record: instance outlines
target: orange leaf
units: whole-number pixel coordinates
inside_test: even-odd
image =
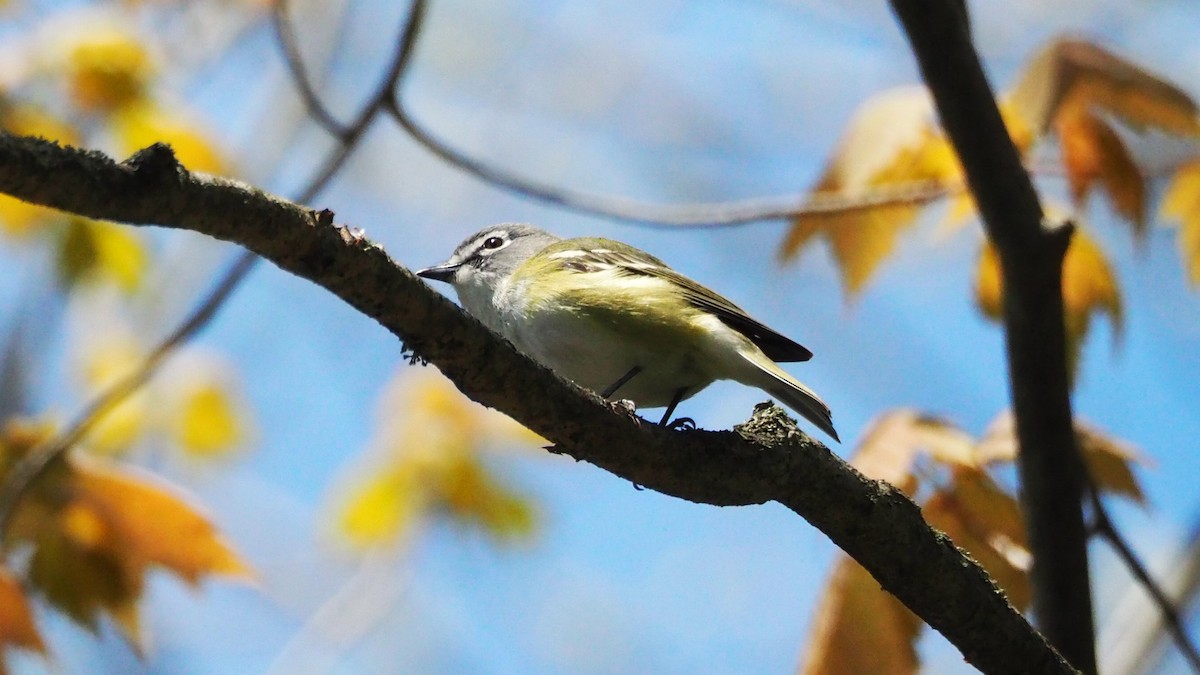
[[[980,522],[977,517],[988,510],[982,504],[994,504],[1006,497],[1011,503],[1011,510],[1016,511],[1015,500],[996,489],[989,481],[963,485],[955,484],[950,492],[942,491],[934,494],[922,507],[926,520],[933,526],[941,530],[979,563],[1006,594],[1013,605],[1019,609],[1027,607],[1031,597],[1027,570],[1028,554],[1023,547],[1004,538],[997,532],[989,530],[986,521]],[[976,488],[989,484],[985,491]]]
[[[1145,505],[1145,496],[1133,472],[1133,463],[1145,463],[1143,456],[1130,444],[1102,433],[1098,430],[1077,422],[1076,427],[1077,440],[1081,452],[1096,486],[1102,491],[1124,496],[1140,504]]]
[[[1190,136],[1200,135],[1200,113],[1195,102],[1184,92],[1170,83],[1091,43],[1079,40],[1059,38],[1051,43],[1031,60],[1008,98],[1011,108],[1035,134],[1043,134],[1051,128],[1061,113],[1074,110],[1100,110],[1115,116],[1135,129],[1154,128],[1171,134]]]
[[[180,497],[173,494],[160,482],[147,475],[134,475],[127,470],[120,471],[98,461],[74,457],[71,462],[77,476],[74,482],[76,503],[93,508],[108,529],[104,547],[128,565],[135,568],[148,563],[162,565],[194,585],[203,575],[218,574],[246,578],[251,576],[251,570],[220,537],[213,525]]]
[[[1146,463],[1144,456],[1129,443],[1106,434],[1077,419],[1075,426],[1077,443],[1094,481],[1101,490],[1128,497],[1139,503],[1145,504],[1145,499],[1132,468],[1133,463]],[[1005,412],[997,417],[989,426],[977,448],[980,455],[987,462],[1015,462],[1018,448],[1014,418],[1010,412]]]
[[[1193,161],[1180,167],[1174,175],[1165,193],[1161,210],[1164,217],[1171,218],[1179,221],[1178,247],[1189,281],[1194,285],[1200,285],[1200,161]]]
[[[907,675],[917,672],[919,662],[914,645],[923,623],[890,594],[881,589],[877,581],[860,565],[848,557],[842,555],[818,605],[807,649],[798,672],[802,675],[840,675],[852,673],[870,673],[874,675]]]
[[[873,422],[849,463],[870,478],[887,481],[909,494],[915,493],[916,485],[913,468],[918,456],[923,452],[944,463],[974,465],[977,461],[974,455],[973,440],[964,432],[947,422],[912,410],[902,409],[887,413]]]
[[[30,605],[23,588],[7,569],[0,568],[0,647],[13,646],[45,654],[45,645],[35,625]]]
[[[1058,115],[1056,126],[1063,154],[1063,160],[1075,204],[1082,204],[1092,186],[1097,180],[1102,183],[1118,213],[1133,223],[1137,232],[1142,235],[1145,229],[1146,189],[1145,178],[1134,162],[1125,144],[1109,124],[1086,109]]]

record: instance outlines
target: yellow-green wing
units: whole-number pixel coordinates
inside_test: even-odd
[[[657,258],[640,250],[613,240],[598,238],[581,238],[557,242],[542,253],[552,250],[559,254],[562,266],[582,272],[613,269],[623,274],[648,276],[664,279],[680,289],[687,301],[695,307],[712,314],[728,326],[742,334],[762,350],[767,357],[777,362],[795,362],[809,360],[813,355],[808,349],[754,319],[739,307],[719,294],[673,270]],[[561,255],[570,252],[576,255]]]

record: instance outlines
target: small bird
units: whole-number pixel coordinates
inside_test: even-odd
[[[563,239],[527,224],[506,223],[485,228],[465,239],[446,262],[416,272],[421,277],[452,283],[465,310],[535,360],[606,399],[617,394],[641,407],[667,407],[660,424],[665,425],[679,403],[720,379],[729,379],[763,390],[796,411],[837,441],[829,407],[814,393],[775,364],[806,360],[813,356],[809,350],[754,319],[732,302],[673,270],[656,257],[618,241],[601,238]]]

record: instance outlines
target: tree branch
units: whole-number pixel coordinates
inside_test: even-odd
[[[953,0],[890,0],[893,8],[904,26],[947,133],[956,148],[989,235],[997,249],[1005,282],[1004,319],[1010,379],[1020,452],[1017,460],[1021,481],[1021,498],[1032,554],[1033,613],[1048,638],[1072,664],[1088,673],[1096,672],[1093,617],[1082,506],[1084,474],[1072,426],[1063,313],[1061,267],[1071,232],[1070,226],[1046,229],[1037,195],[1010,138],[972,44],[962,4]]]
[[[763,406],[750,422],[731,432],[675,432],[655,426],[564,381],[523,356],[387,256],[379,247],[331,223],[331,213],[317,213],[235,181],[186,172],[166,146],[153,145],[120,164],[99,153],[61,147],[49,141],[0,134],[0,192],[39,204],[107,220],[193,230],[240,244],[288,271],[323,286],[401,338],[409,348],[432,362],[471,398],[509,414],[556,444],[555,450],[589,462],[636,483],[690,501],[718,505],[739,505],[778,501],[811,522],[870,571],[880,583],[959,648],[969,662],[988,673],[1071,672],[1069,666],[1009,604],[980,567],[925,524],[916,505],[890,485],[866,479],[817,442],[798,432],[778,407]]]

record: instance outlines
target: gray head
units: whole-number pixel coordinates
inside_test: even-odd
[[[507,277],[523,262],[545,247],[559,240],[556,236],[530,225],[517,223],[503,223],[485,228],[466,238],[456,249],[446,262],[416,272],[419,276],[450,283],[461,291],[464,286],[486,286],[492,289],[499,280]]]
[[[503,223],[485,228],[465,239],[446,262],[416,272],[421,277],[452,283],[464,308],[495,331],[503,333],[503,325],[496,311],[496,293],[502,281],[510,276],[522,263],[547,246],[559,240],[556,236],[529,225],[516,223]]]

